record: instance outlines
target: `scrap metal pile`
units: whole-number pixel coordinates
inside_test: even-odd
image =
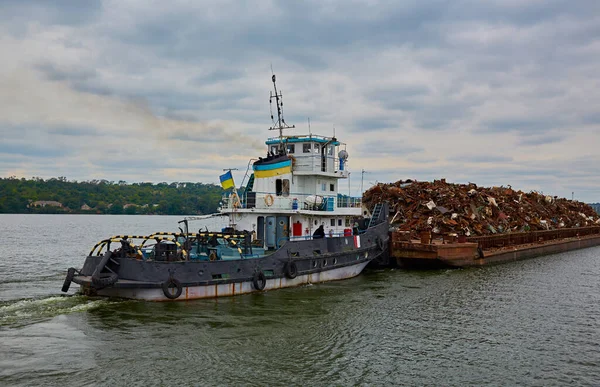
[[[387,184],[379,184],[366,191],[363,197],[363,204],[370,208],[383,199],[390,204],[391,224],[401,231],[419,232],[428,230],[436,234],[453,234],[470,236],[487,235],[501,233],[530,231],[589,226],[600,224],[600,216],[587,204],[534,192],[527,193],[507,187],[479,187],[475,184],[447,184],[444,178],[433,182],[421,182],[410,180]]]

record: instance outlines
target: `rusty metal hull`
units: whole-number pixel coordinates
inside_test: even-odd
[[[293,279],[284,277],[267,279],[265,287],[262,291],[280,289],[325,282],[345,279],[354,277],[360,274],[368,262],[363,261],[358,264],[325,271],[302,275],[300,275]],[[243,282],[222,284],[189,286],[184,286],[181,296],[176,300],[189,300],[232,296],[259,292],[259,290],[255,289],[252,281],[245,281]],[[161,288],[127,288],[111,287],[97,291],[97,295],[102,296],[144,300],[149,301],[173,301],[167,298]],[[82,284],[82,292],[90,291],[88,287]]]
[[[547,241],[540,241],[536,243],[508,246],[495,250],[478,249],[478,243],[450,244],[427,244],[396,242],[392,243],[390,253],[396,260],[398,265],[405,268],[431,269],[446,268],[461,268],[494,265],[533,258],[600,245],[600,234],[586,236]]]

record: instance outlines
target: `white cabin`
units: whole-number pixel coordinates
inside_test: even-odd
[[[351,234],[356,221],[363,213],[361,198],[356,198],[340,193],[340,183],[349,176],[345,145],[336,138],[311,134],[305,135],[283,136],[282,130],[292,128],[284,122],[282,110],[282,96],[275,86],[275,76],[272,75],[275,92],[270,99],[275,99],[277,104],[277,121],[271,130],[279,130],[279,136],[270,138],[266,142],[267,150],[265,158],[260,157],[249,166],[242,184],[243,190],[227,192],[219,212],[230,216],[230,227],[239,231],[245,230],[253,232],[257,245],[269,249],[277,249],[288,240],[311,238],[314,231],[323,224],[326,237],[330,237]]]

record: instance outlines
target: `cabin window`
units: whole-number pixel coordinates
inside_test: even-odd
[[[342,219],[338,219],[338,226],[342,226]]]
[[[271,150],[270,150],[273,154],[277,154],[278,153],[278,149],[276,148],[279,148],[275,145],[273,145],[272,147],[271,145]]]
[[[330,225],[331,227],[335,227],[335,219],[332,218],[330,221]]]
[[[295,144],[288,144],[287,147],[287,152],[292,154],[295,153]]]
[[[276,179],[276,196],[280,196],[289,197],[290,187],[289,179]]]
[[[311,151],[311,143],[304,143],[303,146],[303,153],[310,153]]]
[[[350,227],[350,218],[345,218],[345,227]]]
[[[333,191],[331,192],[335,191],[335,184],[330,184],[330,191]]]
[[[322,191],[326,191],[326,183],[322,183],[321,185],[321,189]]]
[[[314,149],[314,153],[318,153],[320,152],[320,148],[319,144],[315,143],[313,149]]]
[[[290,192],[290,186],[289,179],[283,179],[282,182],[282,194],[284,197],[288,197]]]
[[[332,145],[331,144],[328,148],[328,155],[331,156],[333,155],[334,151],[334,146]]]

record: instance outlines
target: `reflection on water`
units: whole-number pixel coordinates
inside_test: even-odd
[[[175,385],[248,385],[346,385],[351,384],[466,385],[542,385],[571,384],[594,385],[600,378],[600,278],[599,247],[494,267],[467,270],[406,272],[398,269],[370,272],[349,280],[221,299],[166,303],[97,299],[74,295],[75,288],[65,297],[59,293],[66,267],[80,265],[89,246],[112,231],[115,221],[132,233],[173,229],[178,218],[101,216],[64,218],[39,216],[40,220],[12,218],[14,228],[46,229],[45,239],[56,240],[56,234],[69,233],[72,239],[62,245],[60,253],[52,244],[41,243],[16,249],[0,260],[0,385]],[[0,232],[13,233],[1,221]]]

